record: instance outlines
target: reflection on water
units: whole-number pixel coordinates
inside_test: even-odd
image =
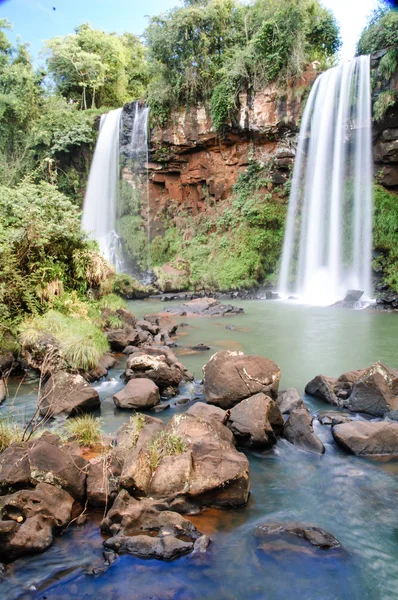
[[[313,423],[326,448],[326,455],[318,456],[299,451],[282,439],[272,451],[249,453],[251,468],[251,496],[247,508],[227,511],[211,510],[192,518],[197,527],[211,537],[212,541],[208,554],[202,558],[186,557],[171,563],[142,560],[127,556],[120,557],[104,575],[93,576],[88,572],[102,564],[102,539],[95,519],[83,527],[72,527],[60,537],[47,553],[16,562],[7,569],[5,578],[0,583],[0,597],[9,600],[18,599],[63,600],[76,598],[115,600],[152,599],[236,600],[240,599],[377,600],[396,599],[398,575],[398,462],[360,459],[346,454],[334,445],[329,427]],[[244,351],[266,355],[276,361],[282,368],[282,386],[296,386],[302,392],[306,382],[319,372],[335,375],[347,370],[362,367],[380,359],[394,367],[398,366],[396,343],[398,322],[395,316],[369,312],[317,309],[273,302],[236,302],[247,310],[245,315],[220,319],[182,319],[196,326],[187,328],[181,345],[193,345],[202,342],[212,347],[210,351],[184,357],[184,364],[200,378],[202,366],[225,339],[240,343]],[[265,521],[288,521],[310,522],[329,531],[343,544],[340,549],[325,551],[310,547],[297,540],[279,539],[256,540],[253,534],[255,527]],[[101,415],[106,431],[113,431],[129,418],[129,413],[115,408],[111,396],[124,385],[120,378],[125,362],[124,357],[110,376],[115,380],[96,384],[102,399]],[[28,412],[34,404],[34,384],[22,386],[14,405]],[[137,317],[159,309],[161,304],[138,302],[131,305]],[[185,411],[187,406],[174,406],[173,399],[171,410],[156,416],[167,420],[177,411]],[[182,396],[194,398],[198,392],[198,386],[182,390]],[[320,402],[307,399],[312,410],[328,407]],[[225,330],[227,323],[247,331]],[[3,414],[8,410],[5,404],[0,410]]]

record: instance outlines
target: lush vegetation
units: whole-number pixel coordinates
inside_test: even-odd
[[[397,194],[389,192],[380,185],[376,185],[374,191],[374,247],[377,253],[374,263],[375,270],[381,272],[384,277],[384,281],[396,292],[398,292],[398,198]]]
[[[261,165],[253,160],[245,172],[241,173],[235,186],[233,196],[228,200],[220,203],[214,207],[208,206],[206,211],[196,217],[185,216],[185,227],[177,228],[170,225],[165,236],[154,239],[151,246],[152,263],[160,265],[174,260],[178,257],[186,260],[190,267],[190,282],[193,287],[220,290],[239,289],[256,285],[258,281],[275,282],[278,263],[281,251],[287,206],[287,189],[274,190],[271,181],[272,163]]]
[[[374,10],[365,29],[363,30],[357,46],[357,54],[370,54],[390,47],[396,51],[398,47],[398,10],[391,8],[391,3],[383,0],[379,0],[378,8]]]
[[[70,419],[65,424],[66,433],[81,446],[84,447],[92,447],[100,443],[102,438],[101,425],[101,419],[88,415],[83,415]]]
[[[284,85],[287,79],[300,75],[305,66],[314,59],[326,63],[340,47],[339,32],[333,15],[316,0],[255,0],[249,4],[236,0],[186,0],[184,7],[174,9],[165,14],[151,18],[145,36],[148,47],[151,78],[148,89],[148,99],[154,117],[163,122],[170,108],[179,104],[190,104],[199,101],[210,101],[213,121],[218,130],[228,122],[235,106],[238,92],[245,87],[255,87],[274,80]]]

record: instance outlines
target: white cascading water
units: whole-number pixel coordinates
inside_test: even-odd
[[[118,192],[118,184],[120,176],[119,159],[119,138],[122,109],[119,108],[101,116],[100,129],[91,167],[84,201],[82,223],[82,228],[94,239],[98,242],[101,253],[118,271],[122,271],[122,265],[119,239],[115,230],[116,212]]]
[[[299,134],[285,234],[279,284],[280,294],[285,297],[293,294],[304,302],[315,304],[329,304],[343,298],[348,289],[363,290],[366,297],[371,298],[372,192],[371,110],[370,65],[368,56],[362,56],[328,70],[317,78],[310,93],[303,116]]]

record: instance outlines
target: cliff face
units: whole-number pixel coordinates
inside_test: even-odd
[[[241,172],[245,170],[250,161],[256,160],[262,164],[272,161],[272,182],[276,185],[285,184],[294,161],[296,136],[303,102],[317,73],[312,67],[282,94],[274,84],[256,93],[246,92],[241,94],[234,119],[220,137],[213,129],[208,110],[205,106],[196,106],[173,113],[164,128],[155,127],[151,136],[151,156],[149,181],[151,212],[152,218],[174,204],[176,209],[181,205],[189,214],[196,215],[205,210],[206,202],[218,202],[227,198],[231,195],[233,185]]]

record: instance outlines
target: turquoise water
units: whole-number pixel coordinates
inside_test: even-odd
[[[0,584],[0,597],[9,600],[16,598],[37,599],[103,598],[107,600],[160,599],[236,600],[241,599],[375,600],[396,599],[398,595],[398,465],[396,461],[366,460],[347,455],[333,444],[329,428],[314,421],[315,429],[327,448],[324,456],[317,456],[301,452],[282,439],[270,452],[248,453],[251,466],[251,496],[248,506],[238,510],[208,511],[195,519],[196,526],[211,537],[212,543],[205,558],[186,557],[170,563],[142,560],[127,556],[120,557],[104,575],[94,576],[88,574],[92,567],[101,564],[102,540],[95,518],[83,527],[70,527],[45,554],[17,561],[9,567],[6,577]],[[202,366],[215,351],[228,348],[264,355],[278,362],[282,372],[281,387],[294,386],[302,392],[307,381],[319,373],[338,375],[345,371],[366,366],[379,359],[394,367],[398,367],[398,318],[394,315],[367,311],[315,308],[275,302],[233,302],[245,309],[245,315],[216,319],[176,318],[189,324],[176,340],[181,361],[200,379]],[[283,521],[288,520],[309,522],[328,530],[340,540],[342,548],[324,551],[284,540],[271,540],[259,548],[253,534],[255,527],[265,521]],[[123,385],[120,379],[124,358],[110,375],[111,381],[97,383],[102,399],[101,413],[106,431],[113,431],[130,416],[114,408],[111,395]],[[18,411],[28,413],[33,410],[35,399],[35,384],[22,386],[14,403]],[[166,305],[151,301],[133,302],[130,307],[137,316],[155,312]],[[212,347],[208,352],[192,353],[186,348],[200,342]],[[182,396],[194,398],[200,393],[200,386],[185,386]],[[172,399],[170,410],[160,414],[165,421],[177,410],[186,410],[186,406],[175,406]],[[312,411],[329,407],[321,402],[305,398]],[[236,331],[225,329],[226,325],[236,326]],[[10,408],[5,404],[0,410],[3,414]]]

